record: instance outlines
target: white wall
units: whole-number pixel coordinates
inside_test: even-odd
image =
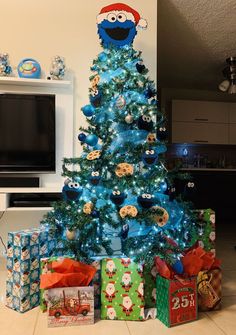
[[[80,107],[88,103],[89,76],[91,75],[90,68],[93,60],[101,50],[99,39],[97,33],[96,16],[103,7],[112,3],[112,1],[98,0],[71,0],[67,1],[49,0],[43,0],[39,1],[25,0],[18,1],[14,0],[1,0],[0,8],[1,14],[1,19],[0,23],[1,31],[1,48],[0,52],[8,52],[10,57],[10,63],[16,67],[22,58],[31,57],[39,61],[46,75],[48,74],[52,57],[57,54],[61,55],[65,57],[67,67],[72,71],[75,77],[75,113],[76,117],[75,130],[75,135],[76,153],[81,150],[77,140],[76,141],[79,126],[86,124],[85,119],[81,114]],[[134,47],[139,50],[143,50],[143,55],[146,65],[150,71],[150,76],[153,81],[156,77],[157,21],[157,0],[128,0],[124,2],[137,10],[143,18],[147,19],[149,26],[147,30],[139,32],[135,40]]]
[[[8,52],[10,57],[10,62],[12,66],[16,68],[21,59],[28,57],[34,58],[39,61],[45,77],[48,75],[52,56],[57,55],[65,56],[66,64],[74,76],[74,111],[75,115],[74,134],[75,152],[77,156],[81,149],[77,141],[78,127],[86,125],[85,119],[80,112],[80,108],[84,105],[88,103],[89,76],[91,75],[90,68],[93,60],[101,50],[96,25],[96,16],[99,12],[101,8],[117,1],[93,0],[71,0],[67,1],[49,0],[34,1],[30,0],[1,0],[0,7],[1,15],[0,26],[1,30],[0,47],[0,52]],[[143,52],[143,58],[146,66],[150,71],[149,75],[151,79],[156,80],[157,24],[157,0],[128,0],[123,2],[128,4],[139,12],[141,16],[147,20],[149,25],[147,31],[140,31],[137,36],[134,43],[134,48]],[[0,220],[0,234],[6,241],[6,233],[11,230],[24,228],[37,225],[41,218],[43,213],[6,213]]]

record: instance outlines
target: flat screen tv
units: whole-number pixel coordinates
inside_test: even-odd
[[[0,173],[51,173],[55,172],[55,95],[33,94],[18,94],[4,93],[0,95]]]

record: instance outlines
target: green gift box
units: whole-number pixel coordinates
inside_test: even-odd
[[[196,224],[197,230],[196,228],[195,233],[192,237],[191,241],[191,245],[196,244],[194,243],[198,242],[198,245],[202,247],[205,251],[210,251],[214,253],[215,255],[215,240],[216,236],[215,229],[215,214],[214,210],[210,209],[203,209],[195,210],[194,212],[196,216]]]
[[[118,320],[144,320],[144,290],[143,271],[143,267],[132,260],[128,258],[108,258],[102,260],[101,273],[101,319]]]

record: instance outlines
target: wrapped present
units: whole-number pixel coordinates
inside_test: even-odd
[[[68,257],[53,257],[49,258],[45,258],[41,259],[40,270],[41,273],[40,278],[40,306],[42,311],[47,311],[48,289],[53,288],[69,287],[82,286],[88,286],[92,281],[96,272],[96,268],[90,265],[85,264],[74,260]]]
[[[181,324],[187,322],[196,320],[198,315],[197,312],[197,292],[196,277],[185,278],[171,279],[165,278],[158,275],[157,278],[157,318],[162,322],[168,327],[170,327]]]
[[[200,311],[207,311],[216,310],[220,309],[221,305],[221,289],[222,273],[220,268],[215,268],[217,269],[213,269],[202,271],[200,271],[197,277],[198,300],[198,306]]]
[[[55,327],[72,326],[85,325],[94,323],[94,291],[93,287],[67,287],[63,288],[56,288],[48,289],[48,327]]]
[[[20,312],[25,312],[39,305],[39,284],[40,276],[39,265],[41,256],[47,256],[53,246],[54,241],[46,229],[40,228],[38,229],[29,229],[8,233],[7,256],[7,272],[6,295],[6,306],[11,308]]]
[[[215,212],[211,209],[203,209],[199,210],[194,211],[196,215],[196,228],[197,226],[196,232],[192,237],[190,245],[191,244],[192,245],[196,243],[206,251],[210,251],[215,254],[215,241],[216,237],[215,224]]]
[[[102,260],[101,273],[101,319],[117,320],[115,319],[124,320],[145,320],[144,311],[144,292],[143,269],[141,266],[129,258],[108,258]]]

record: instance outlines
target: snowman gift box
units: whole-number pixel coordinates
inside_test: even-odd
[[[102,260],[101,265],[101,319],[114,320],[144,320],[144,293],[143,270],[142,266],[134,262],[129,258],[108,258]]]
[[[40,257],[49,255],[47,254],[54,248],[54,241],[51,237],[48,231],[42,228],[36,229],[29,229],[8,233],[7,256],[7,271],[6,294],[6,306],[23,313],[39,305],[39,284],[40,276],[39,271]]]

